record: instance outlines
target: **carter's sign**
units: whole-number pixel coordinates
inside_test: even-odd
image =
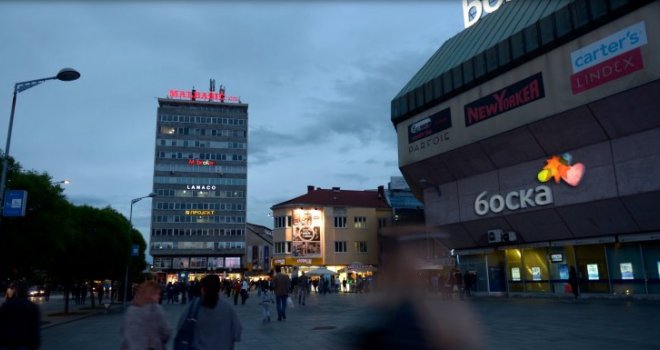
[[[572,93],[577,94],[640,70],[644,67],[641,50],[641,46],[647,45],[647,39],[644,22],[642,21],[571,53],[571,60],[573,73],[570,77]]]

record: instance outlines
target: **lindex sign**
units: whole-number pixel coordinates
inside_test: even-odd
[[[490,213],[499,213],[507,209],[512,211],[546,205],[553,203],[553,195],[549,186],[544,185],[540,185],[534,188],[523,189],[506,193],[505,195],[497,194],[488,197],[488,191],[481,192],[476,198],[474,204],[474,209],[476,214],[481,216]]]

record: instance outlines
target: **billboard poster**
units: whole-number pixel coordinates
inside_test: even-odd
[[[588,280],[599,280],[598,264],[587,264],[587,268]]]
[[[322,220],[321,211],[315,210],[297,209],[299,210],[294,210],[292,228],[293,228],[292,251],[292,255],[295,257],[321,257],[321,232]]]
[[[620,263],[620,267],[621,277],[623,280],[627,280],[634,279],[632,263],[628,262],[622,262],[624,263]]]
[[[511,273],[512,281],[519,281],[521,280],[520,269],[519,267],[515,267],[511,268]]]
[[[559,266],[559,271],[560,279],[563,280],[568,280],[569,276],[569,271],[568,266],[567,264],[563,264]]]
[[[540,267],[531,267],[532,276],[532,280],[535,281],[540,281],[541,279],[541,271]]]

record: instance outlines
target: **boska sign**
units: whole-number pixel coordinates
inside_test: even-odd
[[[491,13],[496,11],[500,8],[503,3],[511,1],[512,0],[462,0],[462,4],[464,21],[465,29],[473,25],[481,18],[483,13]]]
[[[553,203],[553,196],[550,187],[543,184],[532,189],[522,189],[518,191],[514,191],[510,192],[505,195],[495,194],[488,199],[484,199],[489,192],[483,191],[478,195],[474,203],[474,209],[476,214],[481,216],[487,214],[488,212],[499,213],[506,209],[513,211],[538,206],[547,205]]]

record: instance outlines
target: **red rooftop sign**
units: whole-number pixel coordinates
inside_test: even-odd
[[[201,92],[197,91],[177,90],[169,90],[168,98],[172,98],[179,99],[204,100],[215,101],[236,103],[240,103],[239,97],[235,96],[227,96],[222,92]]]

